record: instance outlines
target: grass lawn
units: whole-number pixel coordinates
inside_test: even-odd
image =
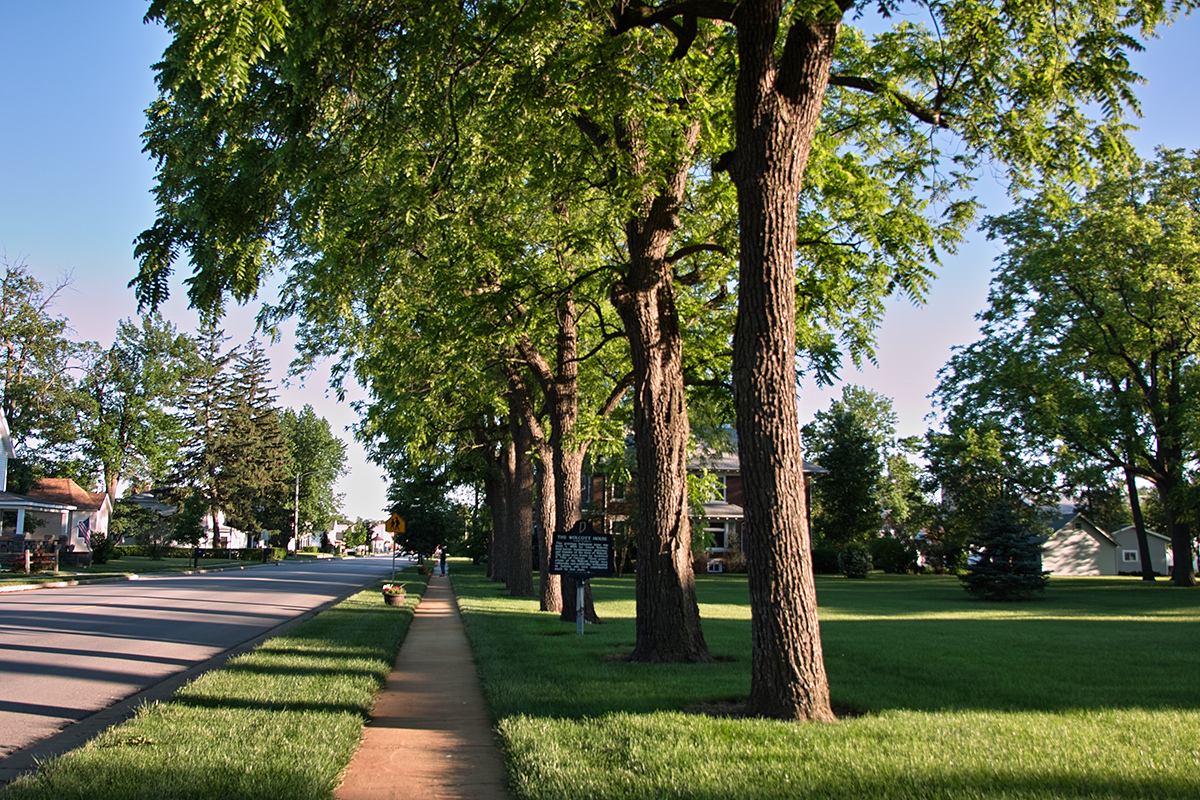
[[[1128,579],[1052,578],[1045,598],[1020,604],[990,604],[970,598],[954,578],[873,575],[865,581],[818,577],[823,641],[834,706],[859,713],[832,724],[793,724],[760,720],[722,719],[682,712],[694,706],[743,700],[749,690],[749,605],[744,576],[699,576],[698,591],[706,636],[717,663],[706,665],[642,665],[623,661],[634,645],[633,580],[597,579],[593,591],[603,623],[576,637],[573,626],[536,611],[536,600],[513,600],[475,569],[462,566],[451,572],[491,709],[499,727],[516,798],[921,798],[1200,798],[1200,593]]]
[[[55,572],[51,571],[35,573],[31,575],[5,573],[0,578],[0,586],[33,584],[92,578],[108,577],[157,572],[179,572],[193,569],[193,561],[189,558],[176,558],[166,557],[156,560],[149,557],[137,556],[125,556],[105,564],[82,568],[70,568]],[[205,559],[200,560],[200,570],[237,566],[248,566],[262,563],[260,561],[250,560]]]
[[[388,674],[428,580],[406,570],[402,579],[410,591],[406,604],[398,609],[383,604],[377,584],[301,625],[186,686],[168,701],[143,707],[133,719],[102,734],[82,748],[48,763],[35,775],[11,783],[2,794],[5,800],[20,798],[114,800],[176,798],[262,798],[266,800],[331,797],[340,775],[359,745],[362,727]]]

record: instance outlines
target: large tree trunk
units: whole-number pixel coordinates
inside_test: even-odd
[[[634,377],[634,427],[638,493],[638,554],[636,570],[636,643],[630,660],[653,662],[711,662],[700,621],[692,563],[686,475],[689,430],[682,369],[682,346],[671,275],[664,267],[659,269],[660,280],[649,286],[622,286],[614,299],[630,340]]]
[[[515,414],[510,424],[514,442],[515,467],[510,491],[509,508],[511,522],[506,563],[506,583],[511,597],[532,597],[534,593],[532,577],[532,541],[534,472],[531,454],[533,438],[529,422],[522,417]]]
[[[515,447],[512,441],[507,441],[502,446],[499,459],[500,485],[500,495],[502,499],[502,513],[497,515],[499,526],[494,529],[493,544],[490,555],[492,566],[492,581],[508,584],[508,561],[511,550],[512,529],[515,513],[511,505],[515,493],[512,488],[516,481],[517,461]]]
[[[539,449],[540,465],[537,471],[538,479],[538,509],[539,531],[538,551],[540,610],[555,613],[562,612],[562,598],[560,577],[549,573],[549,558],[553,532],[557,528],[554,471],[552,461],[552,455],[548,446]]]
[[[739,303],[733,355],[734,393],[745,504],[743,547],[746,556],[752,613],[752,657],[751,690],[747,711],[751,715],[798,720],[833,720],[819,630],[808,530],[796,401],[795,342],[795,265],[797,203],[804,172],[824,96],[838,25],[794,22],[778,64],[775,57],[780,4],[749,0],[738,7],[739,73],[735,104],[737,141],[730,172],[738,192],[740,231]]]
[[[678,164],[657,193],[644,199],[640,215],[625,224],[630,261],[626,278],[613,289],[613,303],[621,318],[630,344],[634,394],[634,429],[638,492],[638,555],[636,573],[636,641],[630,660],[648,662],[707,662],[712,660],[701,627],[692,563],[686,475],[689,427],[684,390],[681,331],[675,295],[673,273],[668,258],[686,188],[692,153],[700,131],[694,123],[684,133],[686,146]],[[635,127],[617,126],[617,143],[630,158],[630,171],[639,177],[649,174],[646,144]]]
[[[1141,562],[1142,581],[1156,581],[1145,526],[1133,471],[1127,467],[1124,470],[1126,485]]]
[[[1193,587],[1197,585],[1193,567],[1193,558],[1192,535],[1181,502],[1182,496],[1187,489],[1178,476],[1178,472],[1168,472],[1157,477],[1156,482],[1163,508],[1167,526],[1167,534],[1171,540],[1173,563],[1171,574],[1172,583],[1176,586],[1185,587]],[[1177,460],[1172,460],[1173,464],[1182,464],[1181,454]]]

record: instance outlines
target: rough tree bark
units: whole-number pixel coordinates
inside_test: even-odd
[[[545,397],[550,425],[549,446],[555,493],[554,508],[555,516],[554,531],[568,530],[581,516],[581,501],[582,469],[590,441],[575,439],[572,435],[579,418],[579,362],[576,305],[569,296],[559,300],[556,311],[557,331],[555,345],[555,362],[553,367],[526,336],[517,344],[522,356],[531,369]],[[574,623],[576,614],[576,589],[574,580],[564,576],[559,581],[560,618]],[[585,595],[585,618],[592,623],[598,622],[588,586]],[[608,407],[601,413],[612,413]]]
[[[612,301],[621,318],[630,344],[634,387],[634,430],[639,500],[636,581],[636,641],[630,660],[649,662],[703,662],[712,661],[701,627],[692,563],[686,475],[689,429],[684,390],[681,334],[669,249],[677,227],[693,153],[700,129],[693,123],[684,133],[684,155],[656,194],[644,198],[639,215],[626,223],[626,238],[630,260],[626,277],[614,288]],[[646,143],[634,127],[617,126],[616,144],[628,155],[633,173],[645,177],[649,169]]]
[[[795,720],[833,720],[819,632],[811,559],[796,401],[795,343],[795,267],[797,202],[829,75],[839,18],[820,23],[793,22],[780,56],[776,48],[782,6],[779,0],[750,0],[739,5],[733,16],[738,30],[739,70],[735,99],[736,147],[728,168],[738,193],[740,234],[739,302],[733,356],[734,397],[745,502],[743,540],[752,606],[752,679],[747,711],[750,715]]]
[[[1123,470],[1125,477],[1126,485],[1141,563],[1141,572],[1143,581],[1155,582],[1155,578],[1140,500],[1137,489],[1134,472],[1127,467]]]
[[[512,526],[515,514],[511,506],[513,495],[511,488],[516,479],[517,461],[515,446],[509,439],[501,445],[498,459],[499,475],[499,487],[498,496],[501,500],[494,512],[493,544],[489,555],[492,566],[492,581],[508,584],[508,557],[511,551]]]
[[[538,450],[540,462],[537,470],[538,482],[538,500],[537,504],[539,529],[538,552],[539,582],[539,610],[554,613],[561,613],[563,604],[560,577],[549,573],[549,558],[553,532],[557,523],[556,519],[555,484],[552,463],[552,454],[548,445],[544,441]]]
[[[506,565],[506,584],[511,597],[532,597],[534,593],[532,574],[532,540],[534,471],[532,458],[533,436],[529,422],[523,415],[513,413],[510,417],[510,426],[514,443],[515,467],[510,491],[509,508],[511,518]]]

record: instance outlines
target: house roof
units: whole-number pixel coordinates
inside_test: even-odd
[[[1079,527],[1096,539],[1101,540],[1115,548],[1118,544],[1115,539],[1080,512],[1062,515],[1052,523],[1053,536],[1072,523],[1078,523]]]
[[[744,509],[739,505],[721,502],[704,503],[704,517],[708,519],[742,519],[744,516]]]
[[[146,510],[151,511],[161,516],[170,516],[177,512],[178,506],[164,502],[163,497],[167,490],[159,488],[156,488],[134,494],[122,499],[132,503]]]
[[[30,490],[29,496],[35,498],[55,503],[65,504],[74,506],[78,509],[93,511],[99,510],[103,505],[107,497],[106,493],[91,493],[83,489],[70,478],[48,478],[36,480]]]
[[[0,490],[0,509],[10,510],[15,509],[22,509],[34,511],[71,511],[76,510],[76,506],[69,504],[65,504],[28,496],[21,495]]]
[[[703,446],[693,459],[688,463],[688,468],[693,470],[704,469],[712,472],[734,474],[740,473],[740,460],[737,453],[721,453],[715,452]],[[803,464],[803,471],[807,474],[823,474],[829,471],[816,464],[805,460]]]
[[[1167,542],[1171,541],[1169,537],[1158,532],[1147,528],[1146,531],[1147,536],[1157,538]],[[1111,535],[1114,537],[1128,531],[1135,532],[1135,526],[1131,525],[1127,525],[1115,531]]]

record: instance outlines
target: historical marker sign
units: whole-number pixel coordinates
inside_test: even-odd
[[[615,571],[613,536],[595,532],[590,522],[580,520],[568,532],[555,532],[552,541],[549,571],[553,574],[569,575],[577,579],[612,576]]]

